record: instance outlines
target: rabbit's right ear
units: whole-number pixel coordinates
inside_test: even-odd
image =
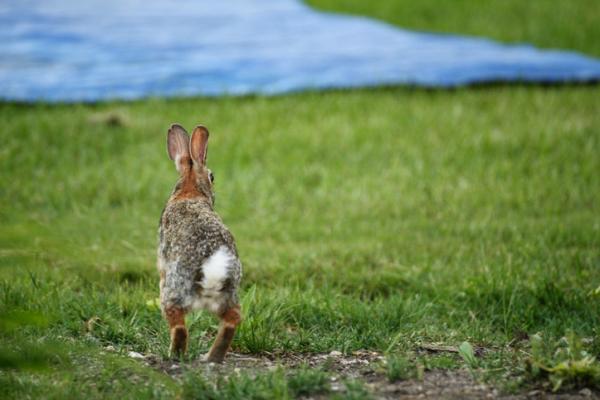
[[[190,167],[189,137],[185,129],[180,124],[172,124],[168,130],[167,141],[167,148],[170,159],[174,161],[177,169],[180,174]]]
[[[209,132],[207,128],[199,124],[192,133],[190,144],[190,153],[191,157],[195,164],[204,166],[206,165],[207,147]]]

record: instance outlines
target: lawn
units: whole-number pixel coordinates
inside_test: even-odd
[[[155,265],[158,218],[177,176],[165,152],[165,134],[171,121],[190,127],[202,122],[212,130],[208,162],[216,177],[216,208],[236,237],[244,269],[242,296],[245,318],[232,347],[236,354],[274,359],[303,358],[334,351],[347,356],[364,349],[387,357],[372,368],[390,381],[420,377],[429,371],[469,369],[476,380],[491,382],[503,390],[518,392],[563,378],[561,389],[599,386],[600,367],[584,355],[600,356],[600,86],[539,87],[514,85],[443,91],[390,88],[302,93],[275,97],[156,99],[88,105],[0,104],[0,202],[0,398],[274,398],[328,393],[333,372],[327,368],[268,369],[215,378],[190,367],[209,347],[218,322],[203,312],[189,316],[191,350],[176,375],[128,356],[131,351],[167,363],[168,332],[156,305],[158,278]],[[520,36],[517,20],[499,18],[480,27],[468,18],[471,11],[505,14],[503,6],[489,0],[485,6],[461,1],[462,32],[495,36],[507,22],[516,25],[506,40],[530,40],[548,46],[546,32],[559,32],[556,42],[598,55],[598,43],[575,40],[582,30],[592,37],[596,26],[546,20],[547,9],[518,3],[536,31]],[[439,17],[447,11],[425,1],[396,19],[390,0],[366,11],[349,1],[336,4],[336,10],[383,16],[404,26],[441,30],[455,29]],[[341,396],[360,398],[372,389],[361,380],[347,380]],[[474,359],[464,345],[460,354],[422,351],[426,347],[458,346],[467,341],[477,351]],[[570,11],[586,21],[590,13],[581,3]],[[332,1],[314,2],[331,10]],[[573,365],[580,365],[584,373],[573,373]],[[426,24],[422,15],[434,15]]]
[[[575,0],[571,1],[551,0],[532,0],[528,1],[514,0],[454,0],[450,1],[428,0],[380,0],[375,3],[362,0],[308,0],[309,4],[325,11],[341,12],[378,18],[389,23],[416,30],[447,33],[456,33],[487,37],[511,43],[532,43],[540,47],[576,50],[600,57],[600,23],[600,5],[597,0]]]

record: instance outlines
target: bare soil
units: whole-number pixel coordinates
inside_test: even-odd
[[[572,392],[554,393],[542,388],[529,390],[518,394],[505,394],[489,384],[478,382],[467,369],[425,371],[421,379],[412,379],[390,382],[385,373],[385,359],[379,352],[359,351],[351,355],[343,355],[337,351],[326,354],[300,355],[291,354],[274,356],[267,355],[258,357],[234,353],[229,353],[225,362],[221,365],[199,361],[183,362],[172,360],[166,360],[153,355],[139,355],[135,357],[146,364],[171,376],[177,377],[189,370],[202,371],[206,376],[227,375],[242,373],[253,374],[279,368],[291,370],[305,366],[316,368],[326,371],[331,375],[331,392],[342,393],[347,390],[343,382],[348,378],[361,380],[370,391],[375,399],[492,399],[521,400],[525,399],[580,400],[600,399],[600,394],[587,388]],[[327,394],[316,398],[328,398]]]

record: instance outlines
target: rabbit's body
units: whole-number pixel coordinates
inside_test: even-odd
[[[200,309],[204,309],[218,315],[238,304],[237,290],[241,276],[241,267],[233,237],[209,204],[202,199],[184,199],[169,202],[162,214],[159,232],[158,268],[163,278],[161,286],[161,305],[163,309],[174,307],[179,307],[185,311]]]
[[[206,153],[209,131],[201,125],[195,128],[190,138],[183,127],[174,123],[168,131],[167,146],[169,156],[174,162],[180,177],[161,215],[159,229],[158,266],[160,277],[160,291],[161,309],[169,325],[171,337],[171,354],[182,355],[187,349],[188,332],[185,323],[185,314],[194,309],[206,309],[220,318],[221,324],[214,342],[206,357],[207,361],[222,362],[230,346],[237,326],[241,321],[240,307],[237,292],[241,277],[241,266],[233,237],[214,210],[213,174],[206,166]]]

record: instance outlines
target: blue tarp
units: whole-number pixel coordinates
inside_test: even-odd
[[[152,96],[208,95],[260,93],[273,94],[305,89],[403,84],[433,87],[446,87],[491,81],[580,82],[600,79],[600,61],[571,52],[539,50],[529,45],[505,45],[481,38],[423,33],[400,29],[371,19],[317,12],[295,0],[14,0],[0,3],[0,98],[13,100],[90,101],[114,98],[129,99]]]

